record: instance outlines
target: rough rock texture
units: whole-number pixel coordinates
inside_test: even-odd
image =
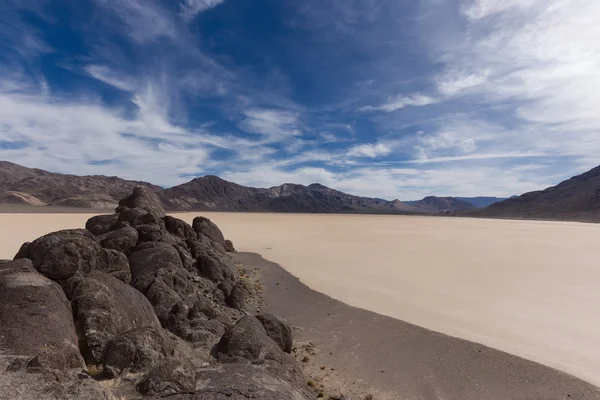
[[[89,219],[86,223],[85,228],[93,234],[98,235],[103,234],[108,232],[116,225],[118,218],[118,214],[110,214],[108,215],[101,215],[95,216]]]
[[[216,242],[225,248],[225,239],[223,234],[216,224],[215,224],[207,218],[203,217],[194,218],[192,226],[198,235],[204,235]]]
[[[119,207],[137,208],[141,208],[162,218],[166,215],[161,202],[156,193],[143,186],[136,186],[134,189],[132,194],[126,198],[119,201]]]
[[[2,357],[13,357],[21,356],[28,357],[28,366],[64,370],[83,367],[83,360],[78,350],[76,333],[71,313],[71,307],[60,286],[41,275],[33,267],[31,261],[24,259],[15,261],[0,261],[0,353]]]
[[[189,361],[179,358],[170,358],[155,367],[147,374],[143,378],[137,387],[139,392],[145,395],[158,395],[162,397],[170,396],[183,393],[192,394],[195,392],[196,382],[196,375],[193,367]]]
[[[293,346],[293,335],[291,327],[283,318],[270,314],[258,314],[256,317],[262,324],[268,336],[276,342],[282,350],[287,353],[291,353]]]
[[[74,311],[75,319],[85,341],[81,346],[84,350],[84,357],[89,358],[88,362],[102,363],[104,352],[109,341],[115,336],[136,328],[150,327],[159,329],[160,325],[148,300],[139,292],[115,278],[101,273],[95,273],[87,277],[78,277],[71,281],[67,290],[67,295],[71,299]]]
[[[240,280],[237,267],[225,249],[233,250],[232,242],[225,242],[221,231],[207,219],[197,218],[193,227],[179,219],[165,216],[155,195],[137,187],[132,195],[122,200],[116,214],[92,217],[85,226],[90,229],[67,230],[51,233],[23,245],[14,261],[0,262],[0,399],[5,392],[15,399],[98,399],[109,400],[137,398],[200,400],[228,398],[309,399],[314,398],[295,359],[283,351],[288,349],[291,332],[283,321],[273,316],[249,317],[242,310],[247,300],[256,301],[256,295],[246,281]]]
[[[119,251],[126,255],[130,254],[135,247],[138,241],[139,235],[137,230],[130,226],[126,226],[111,232],[101,241],[101,246],[107,249],[111,249]]]
[[[48,234],[34,241],[29,245],[28,250],[31,259],[33,263],[34,268],[47,277],[54,280],[67,279],[79,272],[85,274],[87,274],[95,270],[101,269],[102,249],[93,236],[89,231],[80,229],[64,230]]]
[[[230,240],[225,240],[225,245],[224,247],[227,252],[234,252],[236,251],[234,247],[233,242]]]

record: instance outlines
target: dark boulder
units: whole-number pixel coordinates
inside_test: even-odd
[[[276,342],[282,350],[288,353],[291,353],[293,346],[293,335],[291,327],[283,318],[270,314],[258,314],[256,317],[262,324],[268,336]]]
[[[198,235],[204,235],[216,242],[225,248],[225,240],[223,234],[216,224],[215,224],[207,218],[203,217],[196,217],[193,221],[192,225],[194,229]]]
[[[98,235],[104,234],[110,232],[114,228],[118,221],[119,215],[115,214],[111,214],[107,215],[101,215],[95,216],[89,219],[86,223],[85,228],[93,234]]]
[[[101,265],[103,261],[103,250],[89,231],[79,229],[77,230],[64,230],[48,234],[37,239],[30,244],[28,249],[34,268],[47,277],[54,280],[58,280],[70,278],[79,272],[87,274],[94,270],[102,269]]]
[[[172,352],[173,347],[170,341],[162,330],[152,327],[144,327],[131,330],[110,339],[107,344],[103,358],[104,372],[107,377],[114,377],[120,374],[126,369],[130,372],[135,373],[151,368],[159,363]]]
[[[77,325],[82,331],[84,355],[92,360],[85,360],[100,365],[108,342],[115,336],[133,329],[147,327],[160,329],[160,325],[148,300],[139,292],[130,286],[111,276],[96,272],[86,277],[77,277],[71,280],[67,289],[67,294],[72,302],[75,320]]]
[[[198,258],[202,254],[203,254],[212,248],[212,245],[210,239],[202,234],[199,239],[187,239],[186,244],[193,258]]]
[[[156,193],[145,187],[137,186],[134,189],[132,194],[118,202],[120,207],[137,208],[141,208],[162,218],[166,215],[161,202]]]
[[[216,283],[223,292],[226,297],[228,297],[239,279],[239,273],[237,268],[232,259],[228,256],[220,254],[213,250],[200,252],[197,259],[197,266],[200,274]]]
[[[159,242],[163,240],[165,233],[159,225],[153,224],[147,224],[145,225],[140,225],[136,226],[137,231],[139,234],[139,242]]]
[[[227,299],[228,305],[233,308],[239,310],[243,310],[246,305],[246,301],[250,294],[250,289],[248,283],[240,279],[233,288]]]
[[[26,258],[30,258],[30,254],[29,249],[30,242],[26,242],[22,244],[19,250],[15,256],[14,255],[14,260],[16,260]]]
[[[145,293],[147,289],[153,281],[157,272],[164,269],[184,270],[181,258],[177,250],[172,245],[165,243],[159,243],[147,242],[139,245],[129,256],[129,260],[132,277],[132,285],[137,289]]]
[[[148,211],[144,209],[140,208],[123,208],[118,214],[118,221],[121,222],[126,222],[131,223],[137,218],[146,214],[148,214]]]
[[[250,399],[273,400],[291,399],[300,400],[308,400],[315,399],[315,396],[307,385],[300,370],[294,371],[272,363],[264,365],[242,364],[228,364],[218,365],[213,368],[200,370],[197,376],[197,389],[194,396],[188,396],[177,397],[176,400],[245,400]]]
[[[101,246],[105,248],[120,251],[126,255],[130,254],[137,244],[139,236],[137,230],[130,226],[126,226],[119,229],[113,231],[108,234],[101,242]]]
[[[116,250],[111,250],[105,249],[103,253],[104,261],[101,265],[100,271],[112,276],[129,285],[131,281],[131,274],[129,266],[129,262],[127,258],[123,253]]]
[[[142,379],[137,387],[138,391],[144,395],[165,397],[180,394],[193,394],[196,387],[196,375],[192,364],[187,360],[179,358],[170,358],[165,360],[160,364],[155,367],[147,374]]]
[[[275,361],[282,364],[289,364],[295,361],[293,358],[282,351],[278,344],[269,337],[260,321],[256,318],[251,316],[247,316],[242,318],[222,336],[217,346],[217,357],[224,362],[242,362],[247,361],[254,362],[268,360]]]
[[[71,307],[60,286],[43,276],[34,269],[30,260],[23,259],[15,261],[0,261],[0,350],[3,356],[28,357],[30,367],[64,370],[82,368],[84,364],[77,345],[77,336],[72,317]]]
[[[189,224],[182,220],[175,218],[171,216],[167,216],[163,218],[165,224],[166,230],[175,236],[180,238],[184,240],[197,238],[197,235],[193,228]]]
[[[236,252],[236,251],[233,244],[231,240],[225,240],[225,245],[224,247],[227,252],[232,252],[230,253]]]

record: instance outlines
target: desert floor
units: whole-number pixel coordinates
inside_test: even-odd
[[[201,213],[217,223],[238,250],[258,253],[282,266],[312,288],[351,305],[403,320],[437,331],[473,341],[548,365],[600,385],[600,347],[597,342],[600,335],[600,225],[575,223],[397,216],[263,214],[241,213]],[[83,227],[90,214],[0,214],[0,258],[13,258],[21,243],[58,229]],[[182,213],[177,216],[190,222],[198,213]]]

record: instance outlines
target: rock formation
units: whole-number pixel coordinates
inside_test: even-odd
[[[233,251],[233,245],[213,222],[205,218],[196,218],[192,226],[181,220],[166,215],[157,196],[146,188],[136,187],[130,196],[120,201],[115,214],[92,217],[83,229],[65,230],[51,233],[23,245],[13,261],[0,261],[0,397],[14,399],[125,399],[134,398],[191,400],[196,399],[310,399],[314,397],[296,360],[291,355],[292,331],[284,319],[270,315],[254,316],[245,311],[245,302],[252,294],[249,284],[241,277],[233,260],[227,251]]]

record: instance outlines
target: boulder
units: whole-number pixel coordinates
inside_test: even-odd
[[[33,263],[34,268],[47,277],[53,280],[67,279],[79,272],[87,274],[94,270],[102,269],[101,265],[104,260],[102,249],[93,236],[89,231],[80,229],[74,230],[64,230],[48,234],[37,239],[28,246],[29,255]]]
[[[137,388],[140,393],[147,396],[154,396],[165,397],[180,394],[193,394],[196,387],[196,375],[192,364],[187,360],[179,358],[170,358],[165,360],[160,364],[155,367],[147,374],[142,379],[138,385]]]
[[[119,203],[119,207],[137,208],[141,208],[162,218],[166,215],[161,202],[156,193],[145,187],[141,186],[134,187],[134,189],[132,194],[126,198],[122,199]]]
[[[118,221],[121,222],[126,222],[131,223],[137,218],[146,214],[148,214],[148,211],[144,209],[140,208],[124,208],[117,214],[118,216]]]
[[[111,214],[107,215],[101,215],[95,216],[89,219],[86,223],[85,228],[93,234],[95,235],[99,235],[107,233],[111,231],[117,223],[119,215],[115,214]]]
[[[147,224],[145,225],[140,225],[136,226],[137,231],[139,234],[139,242],[159,242],[163,240],[165,233],[159,225],[153,224]]]
[[[282,364],[287,364],[294,363],[295,359],[282,351],[278,344],[269,337],[260,321],[256,318],[252,316],[245,316],[239,320],[236,324],[225,332],[218,344],[216,348],[217,358],[224,362],[245,362],[243,361],[255,362],[267,360],[275,361]]]
[[[78,348],[76,332],[72,317],[71,307],[60,286],[43,276],[34,269],[30,260],[23,259],[15,261],[0,261],[0,348],[3,357],[26,357],[29,366],[37,369],[44,368],[61,370],[80,369],[85,365]]]
[[[216,224],[215,224],[207,218],[203,217],[196,217],[193,221],[192,225],[194,229],[198,235],[204,235],[216,242],[225,248],[225,240],[223,234]]]
[[[167,231],[175,236],[180,238],[184,240],[197,238],[197,235],[194,229],[189,224],[182,220],[175,218],[171,216],[167,216],[163,218],[165,225]]]
[[[262,324],[268,336],[276,342],[282,350],[287,353],[291,353],[293,346],[293,335],[291,327],[285,319],[271,314],[258,314],[256,317]]]
[[[170,341],[162,330],[152,327],[145,327],[131,330],[110,339],[106,346],[103,360],[104,372],[107,377],[113,377],[117,376],[127,369],[130,372],[135,373],[149,369],[159,363],[172,352],[173,347]]]
[[[66,291],[72,303],[76,325],[81,329],[83,353],[89,363],[102,364],[104,352],[108,343],[113,337],[133,329],[146,327],[160,329],[160,325],[148,300],[139,292],[130,286],[111,276],[96,272],[86,277],[76,277],[70,281]]]
[[[29,249],[30,242],[26,242],[22,244],[19,250],[15,256],[14,255],[14,260],[16,260],[26,258],[30,258],[30,254]]]
[[[233,288],[227,299],[228,305],[233,308],[239,310],[243,310],[246,305],[246,300],[249,296],[250,290],[248,283],[240,279]]]
[[[177,400],[190,400],[194,399],[211,400],[245,400],[250,399],[273,400],[291,399],[300,400],[310,400],[316,397],[305,382],[301,371],[286,370],[285,367],[274,364],[261,365],[245,364],[222,364],[209,369],[202,369],[197,375],[197,389],[194,395],[177,397]]]
[[[129,266],[129,262],[126,256],[122,252],[115,250],[109,250],[105,249],[103,253],[104,259],[105,260],[101,265],[100,271],[112,276],[118,279],[126,284],[130,284],[131,280],[131,274]]]
[[[120,251],[126,255],[130,254],[137,244],[139,235],[137,230],[130,226],[126,226],[119,229],[113,231],[108,234],[101,242],[101,246],[105,248]]]
[[[239,273],[236,266],[229,256],[222,255],[211,249],[200,253],[197,258],[197,266],[201,275],[215,282],[222,291],[227,298],[239,279]]]
[[[172,245],[165,243],[159,243],[147,242],[139,245],[129,256],[129,260],[132,277],[132,285],[137,289],[145,293],[147,289],[154,280],[156,273],[162,269],[184,270],[181,258],[177,250]]]
[[[227,252],[232,252],[230,253],[236,252],[236,251],[233,244],[231,240],[225,240],[225,245],[224,247]]]

